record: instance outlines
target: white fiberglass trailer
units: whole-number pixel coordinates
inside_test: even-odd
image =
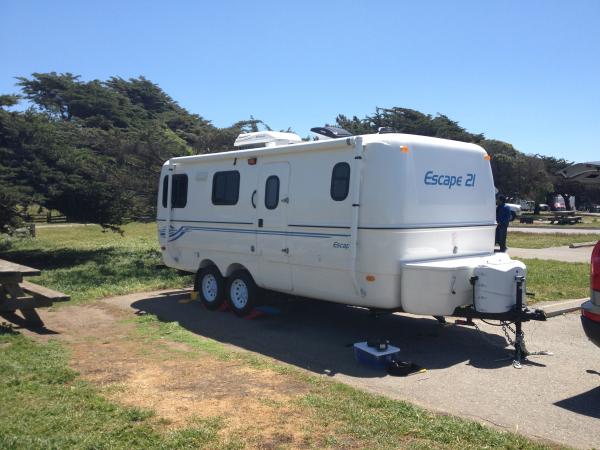
[[[215,308],[226,300],[239,316],[248,313],[256,301],[257,287],[378,310],[400,310],[411,313],[444,316],[456,314],[463,307],[472,310],[466,317],[494,317],[514,310],[520,279],[524,280],[525,266],[503,254],[494,254],[495,216],[495,193],[488,153],[478,145],[441,139],[395,133],[345,137],[303,143],[295,134],[262,132],[239,136],[243,145],[265,147],[170,159],[163,167],[159,189],[158,212],[159,239],[166,265],[197,274],[196,289],[206,307]]]

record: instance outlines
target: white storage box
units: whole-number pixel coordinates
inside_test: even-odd
[[[456,307],[473,304],[473,288],[469,281],[477,267],[493,266],[514,263],[523,264],[511,260],[509,256],[503,253],[491,254],[493,255],[462,258],[451,258],[402,264],[401,280],[401,302],[403,310],[409,313],[429,315],[452,315]]]
[[[516,278],[520,276],[526,277],[526,265],[519,261],[509,260],[511,261],[488,264],[475,268],[473,274],[478,278],[475,284],[475,307],[478,312],[491,313],[503,313],[511,310],[516,303],[517,282]],[[525,293],[526,287],[524,281],[523,286],[523,304],[525,304]]]

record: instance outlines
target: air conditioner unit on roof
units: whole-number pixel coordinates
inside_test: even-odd
[[[256,147],[272,147],[293,144],[302,142],[301,137],[294,133],[270,131],[257,132],[243,133],[239,135],[234,143],[234,147],[258,148]]]

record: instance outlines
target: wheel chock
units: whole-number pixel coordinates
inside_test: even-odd
[[[267,315],[264,311],[258,310],[260,309],[254,308],[249,314],[244,317],[245,320],[253,320],[263,316]]]
[[[253,320],[265,316],[273,316],[278,315],[281,313],[280,309],[272,306],[263,305],[255,308],[246,316],[244,318],[247,320]]]
[[[177,302],[180,304],[188,304],[196,300],[197,298],[197,292],[195,291],[191,291],[189,297],[181,299]]]
[[[224,301],[221,306],[217,309],[217,311],[224,312],[228,312],[231,310],[227,302],[228,301]]]

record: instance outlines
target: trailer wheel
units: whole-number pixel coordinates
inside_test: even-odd
[[[250,274],[244,270],[240,270],[233,273],[227,280],[227,298],[229,305],[236,315],[242,317],[251,312],[254,308],[258,291],[258,289]]]
[[[215,266],[208,266],[198,271],[196,277],[196,289],[203,305],[210,310],[216,310],[224,303],[224,280],[219,271]]]

